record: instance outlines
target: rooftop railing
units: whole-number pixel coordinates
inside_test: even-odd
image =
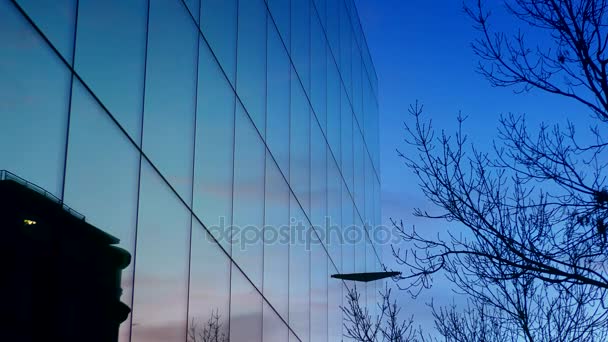
[[[65,211],[69,213],[73,216],[82,220],[85,220],[85,216],[81,214],[75,210],[64,204],[62,200],[57,197],[43,188],[16,175],[6,170],[0,170],[0,181],[5,180],[10,180],[20,184],[30,189],[35,191],[56,203],[62,207]]]

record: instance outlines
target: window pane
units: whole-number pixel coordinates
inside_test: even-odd
[[[213,51],[217,57],[223,69],[231,83],[234,84],[236,75],[236,49],[237,27],[237,0],[202,0],[201,7],[201,28]]]
[[[268,28],[268,58],[267,106],[267,123],[266,142],[269,148],[284,174],[289,177],[289,127],[290,95],[290,70],[291,70],[289,58],[281,42],[277,32],[273,25],[269,21]]]
[[[303,90],[296,78],[292,75],[291,96],[290,147],[290,180],[289,182],[306,213],[309,213],[310,199],[310,110]]]
[[[91,0],[81,0],[79,4],[77,41],[76,50],[75,69],[104,105],[135,141],[139,144],[141,140],[141,119],[142,113],[147,11],[147,1],[143,0],[126,1],[120,0],[97,1]]]
[[[327,189],[328,213],[329,224],[327,228],[327,245],[332,259],[338,269],[342,270],[342,249],[343,243],[342,210],[342,179],[339,173],[338,167],[333,159],[329,159],[328,162]]]
[[[340,64],[340,52],[339,48],[340,44],[340,9],[341,1],[327,1],[327,24],[326,29],[330,50],[333,54],[332,60],[332,64],[334,56],[339,66]]]
[[[227,81],[223,76],[219,67],[205,43],[201,40],[200,44],[198,93],[196,127],[195,179],[193,209],[196,214],[226,250],[231,251],[229,227],[232,223],[233,154],[234,144],[234,114],[235,96]]]
[[[264,281],[263,291],[265,296],[268,300],[285,320],[288,316],[288,274],[289,268],[289,240],[285,238],[285,234],[289,232],[289,209],[290,191],[288,186],[276,165],[267,154],[266,163],[265,208],[264,239]]]
[[[326,144],[317,122],[311,123],[311,172],[311,212],[310,217],[313,225],[317,231],[320,237],[324,240],[325,234],[325,219],[327,215],[327,167]]]
[[[326,133],[328,142],[335,158],[339,163],[341,160],[341,120],[340,116],[341,98],[341,90],[339,74],[331,56],[328,56],[327,61],[328,68],[327,81],[327,129]]]
[[[289,331],[287,325],[282,321],[274,310],[264,301],[263,308],[263,342],[283,342],[288,341],[288,333]]]
[[[342,247],[342,268],[343,273],[351,273],[355,272],[355,252],[354,248],[355,244],[357,231],[354,222],[354,211],[352,199],[344,183],[342,185],[342,201],[341,205],[342,211],[342,232],[344,239]]]
[[[377,269],[375,263],[376,255],[372,244],[370,240],[366,239],[365,249],[367,257],[366,263],[365,272],[379,272],[382,270]],[[367,306],[371,314],[374,312],[375,304],[375,284],[377,281],[367,283]]]
[[[291,0],[291,30],[292,34],[291,51],[291,55],[294,65],[306,91],[309,95],[310,87],[310,12],[311,8],[310,4],[310,0]]]
[[[355,273],[361,273],[365,272],[366,264],[366,249],[365,251],[366,234],[363,227],[363,224],[359,217],[358,213],[355,213],[355,217],[356,217],[354,230],[355,254]],[[366,297],[362,296],[364,298]]]
[[[265,148],[260,137],[242,108],[238,104],[236,116],[234,174],[234,207],[233,211],[232,254],[235,261],[243,270],[257,287],[261,287],[263,264],[263,244],[262,233],[264,222],[264,186]]]
[[[326,110],[327,108],[327,71],[326,42],[324,33],[316,15],[315,14],[311,20],[312,25],[311,38],[312,42],[311,65],[311,80],[312,84],[311,89],[311,99],[314,111],[324,133],[326,132],[327,118]]]
[[[5,169],[43,188],[57,197],[62,197],[69,92],[70,82],[70,73],[66,67],[26,21],[10,1],[1,1],[0,6],[0,42],[2,49],[0,56],[0,101],[1,105],[0,144],[0,169]]]
[[[187,6],[189,11],[196,22],[198,25],[199,23],[200,9],[200,1],[202,0],[185,0],[185,2]]]
[[[351,40],[353,39],[352,34],[350,20],[348,11],[342,1],[340,8],[340,41],[341,65],[340,70],[348,98],[352,98],[352,84],[351,80],[352,70],[352,61]]]
[[[262,341],[262,328],[263,324],[262,301],[262,297],[234,264],[232,264],[231,296],[230,325],[230,342],[249,342]]]
[[[267,0],[268,6],[271,14],[275,22],[279,32],[288,49],[290,45],[291,27],[290,21],[291,19],[290,7],[291,9],[291,0]]]
[[[342,332],[343,319],[341,307],[343,295],[342,292],[342,281],[335,279],[329,277],[332,275],[340,272],[331,266],[330,265],[328,275],[328,331],[329,341],[339,341],[343,339]]]
[[[373,185],[375,177],[375,173],[372,167],[371,158],[370,160],[369,155],[366,154],[364,158],[365,162],[365,169],[364,190],[365,194],[364,199],[365,206],[364,213],[364,222],[367,229],[371,229],[373,221],[374,200],[373,195]]]
[[[188,312],[188,342],[197,342],[206,341],[202,338],[206,329],[214,331],[217,327],[218,336],[227,338],[229,333],[229,306],[230,284],[230,261],[226,255],[206,231],[200,223],[193,219],[191,245],[189,301]],[[219,339],[218,342],[224,341],[224,339]]]
[[[353,191],[353,183],[354,179],[353,174],[354,163],[353,148],[353,119],[352,112],[350,109],[344,88],[342,88],[341,95],[341,138],[341,146],[342,150],[341,159],[341,166],[342,174],[345,180],[349,190]]]
[[[311,244],[311,299],[310,308],[311,326],[311,341],[320,342],[328,340],[328,329],[327,325],[328,321],[328,282],[330,278],[328,278],[328,270],[327,255],[324,248],[321,244]]]
[[[73,89],[68,152],[64,201],[72,208],[86,216],[87,222],[120,239],[119,247],[126,250],[134,256],[138,182],[139,178],[139,153],[123,133],[79,82],[75,82]],[[133,262],[122,273],[121,287],[123,291],[121,300],[131,307],[133,272]],[[128,341],[130,332],[130,317],[121,325],[120,342]]]
[[[267,26],[266,21],[266,7],[263,0],[250,0],[246,1],[239,1],[238,41],[237,92],[258,130],[265,136],[266,106],[266,30]]]
[[[355,116],[359,124],[361,130],[364,131],[366,127],[363,126],[362,103],[363,103],[362,90],[362,72],[363,74],[361,56],[359,49],[353,40],[352,49],[352,56],[353,60],[352,63],[352,86],[353,90],[351,98],[352,100],[352,104]]]
[[[326,4],[327,0],[314,0],[316,11],[317,12],[320,19],[320,21],[325,28],[326,22]],[[312,14],[315,15],[317,14]]]
[[[143,149],[165,177],[187,203],[191,202],[192,186],[192,175],[196,78],[197,34],[193,24],[181,3],[169,0],[151,1],[150,8],[148,51],[146,73],[146,87],[143,144]]]
[[[23,8],[28,15],[67,61],[72,65],[73,61],[74,35],[76,11],[76,4],[77,0],[62,0],[50,1],[28,0],[17,0],[16,2]]]
[[[302,341],[310,341],[310,266],[310,247],[307,243],[310,232],[309,224],[303,212],[293,196],[290,199],[290,228],[292,241],[290,245],[289,266],[289,324]]]
[[[191,222],[189,212],[167,185],[147,162],[142,162],[141,181],[136,255],[134,260],[135,274],[134,301],[132,311],[133,318],[132,341],[151,342],[151,341],[166,342],[171,341],[180,342],[186,340],[187,318],[188,255],[190,226]]]
[[[364,161],[367,156],[363,140],[361,133],[355,123],[354,128],[354,154],[354,188],[352,188],[355,199],[355,203],[360,214],[360,215],[364,215],[364,196],[365,188],[364,190],[365,180],[365,165]]]

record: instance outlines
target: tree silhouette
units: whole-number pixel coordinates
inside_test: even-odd
[[[419,341],[420,331],[413,327],[413,318],[402,320],[400,316],[401,309],[394,300],[391,299],[391,290],[387,287],[380,292],[381,300],[377,303],[380,315],[372,316],[368,308],[360,304],[360,294],[355,287],[348,289],[346,297],[347,301],[347,305],[342,307],[344,326],[344,336],[360,342],[375,342],[379,341],[394,342],[412,342]]]
[[[229,340],[221,321],[221,316],[218,310],[214,310],[208,320],[201,326],[197,323],[195,319],[192,319],[188,328],[188,342],[228,342]]]
[[[416,103],[409,108],[413,123],[406,124],[406,141],[416,149],[416,155],[399,154],[417,177],[424,195],[436,208],[432,211],[415,209],[416,216],[453,223],[445,233],[434,237],[393,220],[404,241],[410,242],[408,249],[393,248],[393,254],[404,268],[399,286],[416,296],[422,288],[431,286],[434,275],[443,274],[472,300],[470,310],[458,315],[450,308],[435,309],[436,318],[445,324],[437,328],[472,336],[471,331],[484,332],[477,323],[482,316],[504,336],[514,336],[514,340],[589,341],[605,339],[608,325],[608,313],[605,302],[608,286],[608,255],[606,231],[608,216],[608,191],[605,172],[608,162],[605,137],[608,118],[608,74],[606,1],[578,0],[505,0],[506,9],[524,28],[512,36],[492,30],[490,13],[481,0],[465,9],[481,34],[473,44],[474,51],[480,58],[479,71],[494,86],[515,87],[516,91],[538,90],[571,99],[590,112],[596,123],[582,136],[577,134],[573,123],[567,121],[565,126],[543,124],[534,132],[529,129],[524,116],[506,115],[500,118],[497,139],[489,153],[469,144],[462,128],[467,118],[458,114],[456,133],[436,132],[431,121],[423,118],[423,106]],[[541,42],[532,48],[523,32],[534,32]],[[463,318],[478,325],[455,324]]]

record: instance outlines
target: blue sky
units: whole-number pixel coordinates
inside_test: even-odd
[[[589,113],[585,108],[565,99],[536,91],[523,94],[515,94],[512,88],[494,88],[475,70],[478,61],[469,44],[478,36],[471,21],[462,10],[462,1],[384,0],[356,0],[359,13],[379,79],[380,135],[383,223],[389,224],[389,218],[403,219],[405,225],[416,225],[417,230],[432,231],[443,231],[449,223],[414,218],[411,213],[415,207],[429,207],[417,185],[417,181],[397,156],[396,147],[406,154],[414,152],[403,142],[404,135],[403,122],[411,122],[407,112],[408,106],[417,100],[425,106],[426,117],[432,119],[436,128],[454,132],[458,110],[469,117],[463,128],[472,142],[482,149],[489,146],[496,133],[500,114],[526,114],[530,126],[535,127],[541,122],[564,123],[568,118],[583,128],[589,121]],[[409,314],[413,313],[417,322],[424,327],[432,327],[430,313],[425,304],[432,296],[437,304],[446,304],[452,301],[452,294],[446,281],[439,276],[434,283],[434,288],[425,292],[415,300],[402,293],[400,299]],[[499,6],[492,11],[498,26],[511,29],[511,20]],[[391,262],[390,252],[385,251],[385,261]],[[493,6],[497,6],[499,1],[490,1]]]

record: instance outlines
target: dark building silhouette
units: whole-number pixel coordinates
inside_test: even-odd
[[[121,291],[120,282],[122,270],[130,263],[130,254],[124,250],[115,246],[120,240],[90,225],[81,217],[52,196],[39,192],[14,176],[0,177],[0,224],[2,228],[3,244],[0,264],[3,280],[0,285],[2,295],[0,341],[62,341],[66,342],[89,341],[109,342],[118,340],[119,325],[127,318],[130,310],[120,299]],[[0,172],[1,176],[10,175],[5,172]]]

